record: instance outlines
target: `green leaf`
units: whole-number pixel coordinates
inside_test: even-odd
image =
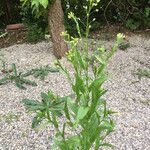
[[[55,143],[59,148],[61,150],[71,150],[68,145],[64,140],[60,141],[56,140]]]
[[[79,147],[80,143],[80,138],[77,136],[74,136],[70,137],[67,141],[66,139],[66,143],[67,143],[69,148],[72,150],[73,150],[77,147]]]
[[[88,117],[89,119],[94,112],[95,112],[98,107],[100,103],[100,99],[102,95],[104,95],[107,91],[107,90],[99,88],[99,85],[98,87],[94,86],[92,88],[92,100],[89,113],[88,112]]]
[[[44,119],[43,116],[39,116],[38,114],[33,118],[32,123],[32,128],[34,129],[38,127],[43,120]]]
[[[43,101],[44,99],[44,102],[49,100],[49,98],[47,94],[43,92],[41,92],[41,97]]]
[[[62,137],[65,138],[65,133],[66,123],[63,124]]]
[[[15,81],[16,86],[20,89],[26,90],[24,89],[26,89],[20,81]]]
[[[100,142],[101,139],[100,136],[96,139],[95,144],[95,150],[99,150],[101,140]]]
[[[82,57],[81,56],[80,52],[78,51],[80,50],[76,50],[77,57],[80,65],[82,69],[85,69],[85,65],[86,65]]]
[[[1,79],[0,80],[0,85],[6,84],[9,79],[9,78],[10,77],[6,76]]]
[[[70,117],[68,106],[67,102],[66,100],[64,110],[66,118],[69,120],[71,120]]]
[[[36,9],[38,9],[40,2],[40,0],[32,0],[31,5],[33,7]]]
[[[107,113],[110,115],[113,114],[117,114],[119,112],[115,111],[114,111],[110,109],[106,111],[108,112]]]
[[[73,111],[74,115],[76,115],[78,111],[78,105],[72,101],[74,100],[70,98],[67,100],[68,104],[68,109],[69,107],[72,112],[70,112],[70,115]]]
[[[150,7],[146,7],[145,10],[145,16],[148,17],[149,17],[150,13]]]
[[[115,146],[109,143],[104,143],[99,145],[102,147],[108,147],[113,148]]]
[[[137,21],[132,19],[128,19],[126,22],[126,27],[127,27],[132,30],[133,30],[137,29],[140,25],[141,24]]]
[[[105,59],[101,57],[96,55],[95,57],[101,64],[105,65],[106,62]]]
[[[107,130],[108,132],[112,132],[114,128],[114,124],[111,120],[110,122],[106,120],[104,120],[101,125],[100,128],[103,130]]]
[[[25,84],[33,86],[37,86],[37,84],[33,81],[27,80],[29,79],[25,79],[21,77],[20,78],[20,82],[23,84]]]
[[[80,75],[78,74],[76,74],[75,77],[75,85],[73,85],[73,91],[76,93],[77,97],[78,102],[80,99],[81,93],[84,93],[85,91],[85,87],[84,82]]]
[[[95,140],[99,137],[100,131],[99,127],[100,121],[100,116],[96,113],[94,113],[91,117],[88,124],[85,126],[87,126],[86,129],[88,133],[89,138],[89,142],[91,143],[92,146],[92,142],[93,144]]]
[[[22,3],[23,8],[24,7],[28,1],[29,0],[20,0]]]
[[[58,140],[55,142],[58,147],[62,150],[75,150],[76,148],[80,146],[80,138],[77,136],[71,136],[73,137],[69,137],[67,140],[63,140],[59,141]]]
[[[12,69],[15,77],[16,75],[17,77],[17,73],[16,66],[13,62],[12,67]]]
[[[51,103],[54,102],[55,98],[55,95],[51,92],[53,91],[48,91],[47,93],[41,92],[41,93],[42,102],[48,107],[53,104]]]
[[[79,122],[81,120],[85,117],[89,110],[89,107],[81,107],[83,106],[79,107],[76,118],[75,125],[76,127]]]
[[[92,89],[97,89],[98,88],[99,90],[100,87],[106,80],[107,79],[106,76],[103,76],[99,77],[99,78],[94,80],[89,87],[90,92]]]
[[[27,109],[30,111],[43,110],[46,108],[39,102],[34,100],[24,99],[22,101],[26,108]]]
[[[46,9],[49,3],[49,1],[47,0],[39,0],[39,3]]]

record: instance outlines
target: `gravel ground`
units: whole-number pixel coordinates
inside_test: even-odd
[[[109,139],[115,146],[114,150],[149,150],[150,148],[150,78],[143,77],[140,81],[135,74],[134,76],[134,71],[140,68],[150,69],[150,39],[135,35],[129,38],[131,45],[131,47],[124,51],[119,50],[110,62],[108,69],[111,78],[106,82],[105,87],[109,89],[105,97],[107,98],[109,106],[119,113],[114,118],[116,121],[116,130],[109,137]],[[0,150],[46,150],[51,149],[53,129],[54,128],[50,126],[45,129],[37,130],[36,131],[31,129],[31,122],[32,116],[31,114],[27,114],[21,102],[23,98],[40,99],[40,92],[48,91],[50,89],[62,96],[70,93],[70,87],[62,74],[58,73],[52,74],[51,72],[44,82],[39,81],[38,79],[33,79],[38,83],[38,87],[27,87],[27,90],[19,90],[16,86],[11,83],[0,86]],[[26,44],[12,46],[1,50],[9,64],[14,63],[16,64],[19,71],[22,71],[33,68],[37,66],[41,66],[49,64],[52,65],[55,59],[52,53],[51,43],[42,42],[34,45]],[[63,58],[62,62],[69,68],[70,66]]]

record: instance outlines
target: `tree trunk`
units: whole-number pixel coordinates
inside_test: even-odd
[[[53,47],[53,51],[55,56],[60,59],[61,58],[63,57],[68,50],[67,44],[65,42],[63,38],[60,34],[65,31],[64,22],[64,16],[61,4],[61,0],[55,0],[55,2],[49,6],[48,18],[49,28],[50,33],[52,37]]]

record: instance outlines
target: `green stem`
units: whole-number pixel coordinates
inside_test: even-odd
[[[85,54],[86,58],[84,59],[86,59],[87,67],[85,71],[86,83],[87,91],[86,95],[88,96],[86,96],[88,100],[89,99],[89,93],[88,89],[89,85],[89,60],[88,62],[89,58],[89,45],[88,40],[90,28],[90,26],[89,19],[91,18],[89,18],[92,7],[91,5],[90,5],[87,12],[87,16],[86,27],[86,41]],[[87,102],[86,106],[87,104],[88,106],[88,101]]]

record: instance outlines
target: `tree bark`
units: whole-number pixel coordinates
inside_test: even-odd
[[[61,0],[55,0],[49,7],[48,17],[49,29],[52,39],[53,45],[53,52],[56,57],[60,59],[61,58],[63,57],[68,50],[67,44],[66,43],[61,35],[61,33],[65,31],[64,20],[64,16],[61,4]]]

